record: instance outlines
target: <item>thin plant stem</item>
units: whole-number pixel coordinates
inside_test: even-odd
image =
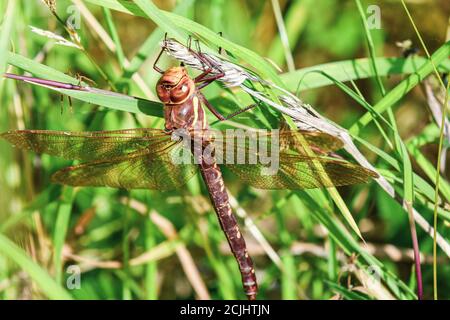
[[[56,19],[63,27],[66,31],[72,40],[79,48],[92,64],[100,75],[108,84],[112,90],[117,91],[117,89],[103,70],[96,62],[83,45],[80,40],[80,38],[76,30],[69,24],[64,21],[58,14],[55,9],[49,6],[49,10]]]
[[[295,65],[291,50],[287,33],[282,14],[278,0],[272,0],[271,2],[278,28],[280,34],[280,38],[284,49],[285,57],[287,65],[289,72],[291,72],[295,71]]]
[[[415,222],[414,219],[412,203],[408,201],[405,201],[405,205],[407,209],[410,227],[410,232],[412,236],[413,250],[414,256],[415,270],[417,286],[417,292],[418,300],[423,300],[423,288],[421,268],[420,252]]]
[[[442,87],[442,88],[446,88],[446,95],[445,102],[443,108],[440,131],[439,146],[437,164],[435,184],[435,202],[434,206],[433,229],[434,227],[433,234],[433,293],[434,300],[438,300],[437,283],[437,240],[436,242],[437,232],[436,230],[437,226],[437,210],[439,194],[439,189],[440,171],[439,171],[441,159],[441,153],[443,142],[444,129],[446,116],[446,112],[448,100],[448,89],[450,88],[445,86],[434,63],[424,42],[404,1],[405,0],[400,0],[408,17],[417,35],[422,47],[431,63],[438,80]]]
[[[409,196],[405,193],[404,205],[405,205],[408,213],[412,243],[414,255],[416,279],[417,283],[417,295],[419,300],[422,300],[423,296],[422,274],[421,269],[420,252],[417,234],[412,207],[413,196],[412,191],[410,191]],[[370,56],[371,66],[375,75],[376,82],[383,97],[386,96],[386,91],[376,65],[376,57],[375,46],[368,26],[365,17],[362,5],[360,0],[355,0],[360,16],[362,20],[366,36],[367,43]],[[407,180],[407,175],[410,162],[408,153],[403,153],[404,146],[399,136],[395,118],[391,106],[387,110],[389,120],[394,130],[396,150],[405,157],[403,169],[405,180]],[[405,188],[408,189],[407,184]],[[409,190],[413,190],[410,187]]]
[[[438,299],[437,284],[437,248],[436,233],[438,221],[437,220],[438,216],[437,212],[439,197],[439,189],[440,173],[439,169],[441,165],[441,156],[443,145],[443,137],[445,125],[445,121],[447,112],[447,108],[449,95],[450,81],[447,84],[446,90],[445,101],[443,106],[442,117],[440,127],[440,135],[438,151],[437,159],[437,163],[436,176],[434,205],[433,224],[434,231],[433,234],[433,281],[434,299],[436,300]]]

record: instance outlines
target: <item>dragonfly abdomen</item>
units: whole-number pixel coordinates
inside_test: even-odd
[[[248,253],[245,241],[235,217],[232,211],[220,168],[214,159],[209,159],[206,161],[202,158],[199,162],[200,170],[203,178],[207,186],[212,204],[218,217],[221,227],[225,234],[230,247],[239,265],[242,277],[242,281],[245,292],[249,300],[254,300],[258,291],[256,277],[253,262]]]

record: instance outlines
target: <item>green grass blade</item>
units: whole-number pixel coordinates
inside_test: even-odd
[[[434,207],[433,220],[434,233],[433,238],[433,277],[434,299],[438,300],[437,260],[437,242],[436,240],[437,236],[436,232],[437,232],[438,223],[437,219],[438,215],[437,209],[438,211],[439,188],[440,176],[439,170],[441,165],[441,155],[443,147],[444,135],[445,121],[447,117],[447,109],[449,98],[450,81],[447,84],[445,98],[443,106],[442,116],[442,120],[440,125],[439,144],[438,150],[436,170],[435,181],[435,197],[434,201],[435,203]]]
[[[427,76],[433,72],[434,72],[434,65],[439,65],[446,59],[447,59],[450,53],[450,41],[443,45],[431,56],[431,60],[419,68],[417,72],[412,74],[390,91],[376,104],[374,106],[375,111],[382,113],[399,101],[401,99]],[[362,128],[374,120],[374,119],[370,113],[367,113],[361,117],[350,129],[351,134],[359,134]]]
[[[4,17],[5,18],[1,26],[0,33],[0,73],[4,73],[6,66],[8,54],[8,46],[9,48],[13,24],[15,16],[16,4],[16,0],[9,0]]]
[[[353,239],[353,237],[345,230],[340,222],[335,218],[333,213],[330,208],[325,208],[320,200],[316,198],[314,190],[306,190],[304,194],[297,192],[297,195],[304,200],[305,196],[309,198],[306,202],[308,205],[312,215],[321,223],[325,226],[336,243],[343,249],[346,254],[350,255],[353,253],[360,255],[359,263],[363,266],[370,266],[378,269],[379,273],[378,275],[390,289],[398,299],[402,299],[411,298],[415,296],[408,286],[389,271],[385,267],[381,262],[371,255]]]
[[[295,92],[296,90],[303,91],[322,87],[335,84],[334,79],[344,82],[352,80],[365,79],[370,78],[375,76],[374,70],[370,67],[372,63],[371,58],[361,58],[356,59],[332,62],[299,69],[294,72],[281,74],[281,77],[289,90]],[[413,56],[408,58],[390,57],[377,57],[375,61],[380,76],[405,75],[417,72],[423,66],[427,63],[428,59],[418,56]],[[450,70],[450,59],[443,59],[438,68],[442,73]],[[323,73],[329,75],[329,78],[323,77]]]
[[[285,18],[287,36],[289,40],[289,43],[293,44],[297,43],[301,33],[304,29],[307,22],[307,18],[309,11],[312,7],[313,1],[309,0],[304,1],[295,1],[290,5],[286,14],[286,20]],[[269,50],[268,51],[267,56],[273,61],[278,64],[282,64],[284,57],[284,52],[283,47],[281,43],[280,35],[277,35],[272,42]]]
[[[116,94],[106,91],[99,91],[95,93],[91,92],[61,89],[46,86],[46,88],[53,90],[65,95],[93,104],[117,110],[135,113],[141,113],[154,116],[162,117],[162,104],[159,102],[137,98],[129,96]],[[54,69],[17,54],[9,53],[8,63],[21,69],[29,72],[38,77],[74,84],[79,84],[78,80]]]
[[[134,0],[138,8],[140,8],[146,17],[150,18],[152,20],[161,28],[167,32],[173,37],[180,41],[184,41],[184,36],[180,33],[178,28],[162,14],[158,7],[151,1],[143,0]]]
[[[2,254],[16,263],[37,283],[40,288],[50,299],[59,300],[68,300],[72,299],[71,295],[51,278],[48,273],[28,257],[27,253],[10,240],[4,235],[0,233],[0,252]]]
[[[151,300],[155,300],[158,298],[157,271],[157,261],[150,261],[146,263],[145,270],[145,299]],[[145,219],[145,249],[148,251],[156,246],[156,235],[157,229],[151,219]]]
[[[107,8],[103,7],[103,12],[111,37],[113,40],[116,46],[116,53],[119,64],[122,68],[125,64],[125,56],[117,30],[110,10]]]
[[[200,24],[176,14],[160,10],[145,0],[138,0],[137,4],[129,2],[113,0],[86,0],[89,2],[101,6],[107,7],[111,9],[138,16],[149,17],[162,29],[168,32],[170,36],[174,37],[182,43],[186,42],[186,37],[181,35],[177,28],[180,28],[188,34],[194,34],[208,41],[218,47],[221,47],[229,52],[234,56],[244,61],[252,61],[252,67],[259,73],[267,77],[279,85],[284,86],[280,80],[273,67],[263,58],[257,54],[224,38]],[[207,48],[204,48],[204,51],[211,51]],[[173,25],[177,27],[173,30]]]
[[[65,187],[61,198],[59,204],[58,211],[56,217],[56,221],[54,233],[53,238],[53,245],[54,247],[53,256],[55,271],[56,276],[55,276],[57,283],[62,283],[63,277],[62,255],[68,228],[69,228],[70,216],[72,208],[72,204],[74,196],[73,192],[73,188],[69,187]]]

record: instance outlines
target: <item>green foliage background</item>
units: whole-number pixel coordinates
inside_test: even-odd
[[[30,25],[71,38],[42,1],[1,1],[0,68],[17,73],[27,71],[37,76],[74,83],[76,73],[89,77],[101,88],[118,91],[153,101],[144,103],[61,91],[74,96],[73,107],[66,101],[61,104],[59,92],[10,80],[0,80],[0,129],[109,130],[139,127],[162,128],[161,109],[153,90],[159,75],[151,69],[165,32],[185,43],[189,33],[203,39],[202,50],[215,50],[221,45],[234,61],[293,91],[300,88],[300,97],[321,113],[357,136],[361,150],[407,200],[410,193],[415,208],[432,225],[439,129],[431,117],[421,85],[413,82],[434,72],[400,1],[306,0],[285,1],[253,0],[226,0],[134,1],[114,0],[56,1],[57,13],[63,20],[80,12],[81,25],[77,32],[86,51],[58,45],[48,38],[32,33]],[[71,188],[50,184],[50,174],[72,162],[15,149],[0,140],[0,296],[4,299],[190,299],[195,298],[244,299],[239,272],[209,202],[204,184],[198,175],[182,190],[167,192],[136,190],[130,191],[101,188]],[[340,189],[342,205],[336,205],[336,196],[323,190],[303,192],[257,190],[245,185],[225,170],[225,182],[240,206],[240,222],[256,264],[261,299],[329,299],[333,297],[348,299],[415,299],[416,285],[413,266],[411,238],[407,213],[374,182]],[[440,72],[449,72],[450,2],[443,0],[406,1],[415,23]],[[204,93],[222,113],[227,114],[251,103],[251,99],[238,90],[226,90],[219,85],[211,85]],[[433,239],[418,228],[425,298],[433,298]],[[221,129],[235,126],[264,127],[275,126],[276,111],[265,109],[243,114],[234,121],[214,126]],[[370,31],[377,60],[370,56],[358,3],[365,9],[372,3],[381,7],[382,29]],[[441,176],[438,229],[447,243],[450,193],[447,174]],[[450,280],[449,257],[438,249],[437,265],[439,298],[449,299]],[[272,4],[280,5],[296,68],[287,73],[286,59]],[[419,50],[418,55],[403,60],[401,50],[395,43],[409,38]],[[68,289],[74,264],[82,271],[79,289]],[[365,242],[360,240],[343,215],[346,206],[351,213]],[[269,246],[262,246],[248,227],[250,218]],[[374,270],[380,281],[364,281]],[[164,66],[174,65],[175,61],[165,58]],[[391,90],[405,84],[405,90]],[[86,5],[86,11],[80,10],[79,3]],[[376,81],[377,72],[383,85]],[[389,126],[379,118],[387,118]]]

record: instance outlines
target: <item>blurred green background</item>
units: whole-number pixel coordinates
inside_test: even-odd
[[[5,299],[36,299],[72,297],[76,299],[243,299],[239,272],[211,207],[203,182],[198,175],[182,190],[167,192],[136,190],[129,191],[104,188],[68,188],[50,183],[51,174],[72,162],[15,149],[2,140],[0,144],[0,256],[0,298]],[[411,239],[407,213],[375,183],[338,189],[358,225],[366,244],[362,244],[335,207],[326,192],[311,202],[311,194],[302,192],[257,190],[244,184],[225,170],[225,182],[247,218],[251,219],[268,243],[266,247],[254,238],[242,217],[239,221],[256,265],[261,299],[351,299],[414,298],[415,284]],[[102,8],[94,3],[123,3],[127,1],[56,1],[57,14],[63,19],[79,14],[81,25],[77,31],[86,50],[94,63],[80,50],[55,44],[52,40],[32,32],[29,25],[69,37],[62,25],[42,1],[15,1],[10,34],[1,42],[11,51],[72,76],[78,73],[95,81],[96,86],[154,100],[154,87],[159,76],[152,68],[164,31],[149,19]],[[264,57],[282,73],[289,71],[273,6],[279,6],[287,29],[295,70],[338,61],[368,57],[367,38],[354,0],[298,0],[294,1],[244,0],[203,0],[157,1],[153,4],[203,25],[227,39]],[[139,127],[162,128],[163,122],[160,118],[118,111],[74,100],[72,106],[51,90],[3,79],[0,83],[1,110],[0,129],[109,130]],[[392,108],[400,137],[406,143],[420,137],[427,141],[419,147],[420,154],[409,150],[414,172],[428,183],[428,191],[433,194],[434,182],[427,173],[427,165],[436,166],[438,140],[435,135],[427,139],[428,130],[436,132],[422,87],[417,86]],[[381,8],[381,29],[371,31],[377,56],[402,58],[402,49],[395,43],[410,39],[421,57],[425,55],[400,0],[361,1],[364,9],[373,3]],[[441,47],[450,37],[450,2],[446,0],[405,1],[430,53]],[[345,128],[350,128],[366,111],[336,85],[323,86],[301,91],[299,96],[322,114]],[[380,261],[383,270],[401,289],[397,291],[384,283],[372,286],[363,281],[372,268],[366,261],[354,262],[362,256],[360,252],[349,250],[332,225],[338,225],[359,250],[365,250]],[[433,298],[432,259],[432,239],[418,227],[425,298]],[[245,99],[238,96],[232,105],[223,104],[221,98],[239,93],[227,91],[217,85],[204,91],[225,114],[245,105]],[[450,270],[447,256],[438,249],[439,298],[450,299]],[[382,136],[374,123],[361,130],[360,137],[399,159]],[[367,101],[374,104],[383,97],[374,78],[355,80],[356,86]],[[388,91],[405,78],[409,72],[398,72],[382,78]],[[433,201],[413,203],[428,222],[432,223]],[[361,148],[370,161],[401,179],[401,175],[366,149]],[[449,241],[449,225],[444,214],[439,217],[439,232]],[[112,53],[104,36],[97,32],[102,29],[111,36],[119,53]],[[74,284],[74,271],[80,270],[80,287],[72,289],[67,284]],[[144,85],[139,85],[130,77],[137,71]],[[288,88],[295,88],[300,79],[290,77]],[[6,11],[12,1],[1,1],[1,13]],[[234,121],[247,123],[252,115],[246,114]],[[252,61],[236,60],[245,67],[252,68]],[[9,66],[8,71],[22,74],[20,68]],[[165,57],[163,67],[177,63]],[[446,194],[439,205],[444,209],[448,202]],[[321,213],[328,211],[330,222],[326,223]],[[132,67],[123,67],[124,58],[132,62]],[[6,13],[2,18],[3,32],[7,24]],[[101,75],[95,63],[104,71],[107,81]]]

